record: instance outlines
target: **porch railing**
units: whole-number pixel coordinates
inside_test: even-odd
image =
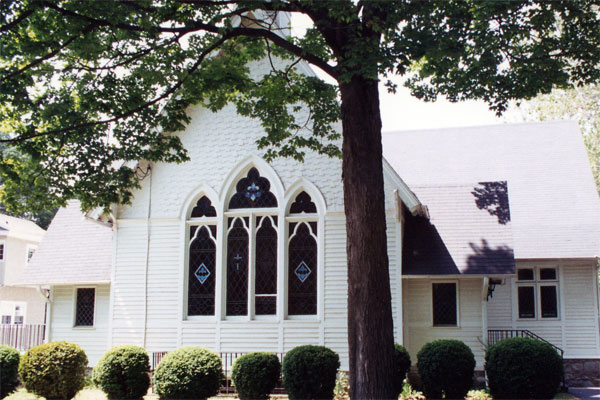
[[[526,337],[531,338],[547,343],[555,349],[562,359],[564,355],[564,350],[556,346],[548,341],[528,330],[492,329],[494,330],[488,330],[488,345],[492,345],[504,339],[516,337]]]
[[[0,327],[0,344],[12,346],[18,350],[25,351],[43,343],[45,334],[45,324],[2,324]]]
[[[488,331],[488,345],[493,345],[504,339],[516,337],[525,337],[535,339],[541,341],[550,345],[560,356],[564,363],[564,350],[556,346],[548,341],[528,330],[520,329],[522,330],[500,329],[493,329]],[[564,391],[566,388],[566,384],[565,377],[563,370],[562,383],[562,387]]]
[[[248,354],[245,352],[220,352],[219,355],[220,356],[223,368],[224,378],[221,389],[221,393],[235,393],[235,388],[231,383],[231,369],[236,359],[245,354]],[[153,352],[151,358],[152,362],[151,369],[154,371],[162,359],[168,352],[164,351],[159,352]],[[280,361],[282,363],[285,353],[275,353]],[[283,388],[278,385],[275,389],[274,393],[282,393]],[[280,383],[282,377],[280,375]]]

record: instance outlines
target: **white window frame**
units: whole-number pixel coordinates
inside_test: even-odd
[[[73,286],[73,296],[72,319],[72,328],[79,330],[95,330],[97,321],[97,306],[98,290],[97,286],[93,285],[89,285],[85,286]],[[76,325],[77,301],[77,289],[94,289],[94,305],[93,318],[92,325]]]
[[[31,256],[32,257],[35,252],[36,251],[37,251],[38,246],[36,245],[28,244],[26,247],[25,261],[27,265],[30,261],[29,251],[33,250],[33,252]]]
[[[430,294],[429,298],[430,302],[429,308],[431,311],[431,327],[437,329],[453,329],[460,328],[460,300],[459,279],[437,279],[431,281],[430,289]],[[456,325],[434,325],[433,304],[433,285],[440,283],[454,283],[456,291]]]
[[[517,268],[517,272],[514,280],[515,306],[516,320],[520,322],[533,321],[557,321],[561,320],[560,276],[560,266],[524,266]],[[519,287],[534,287],[534,307],[535,317],[532,318],[520,317],[519,306]],[[556,311],[557,317],[542,317],[541,287],[546,286],[555,287],[556,299]],[[556,278],[552,280],[547,279],[543,280],[541,278],[541,269],[554,269],[556,273]],[[518,270],[533,270],[533,280],[518,280]]]
[[[322,321],[324,313],[324,240],[326,203],[321,193],[312,183],[302,178],[285,190],[276,173],[262,160],[252,156],[253,162],[231,172],[225,181],[219,194],[205,184],[201,184],[188,199],[182,209],[182,251],[184,255],[181,265],[181,291],[180,314],[182,322],[191,321],[213,322],[224,321],[270,321],[299,320]],[[317,222],[317,310],[315,315],[305,315],[287,316],[288,304],[288,222],[305,222]],[[216,251],[215,316],[187,316],[188,305],[190,226],[199,225],[215,224],[217,229]],[[226,316],[226,298],[228,217],[250,217],[249,229],[254,233],[249,235],[249,264],[248,313],[244,316]],[[255,254],[256,216],[266,216],[277,217],[277,280],[276,315],[255,315],[254,301],[255,297]],[[229,201],[239,180],[246,176],[250,168],[257,168],[262,176],[268,179],[271,185],[271,192],[276,196],[278,207],[228,210]],[[317,209],[317,214],[289,215],[287,211],[298,195],[303,191],[309,194]],[[195,205],[197,201],[204,196],[208,198],[217,212],[217,217],[188,218]]]

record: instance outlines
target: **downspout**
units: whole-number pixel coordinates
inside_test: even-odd
[[[150,222],[151,212],[152,180],[152,175],[151,166],[149,163],[147,171],[149,175],[149,185],[148,202],[148,206],[146,222],[147,233],[146,248],[145,264],[144,287],[144,316],[143,339],[143,343],[142,347],[146,348],[147,335],[148,315],[148,281],[149,263],[150,241]]]
[[[50,299],[50,288],[46,295],[42,290],[41,285],[36,285],[36,291],[44,301],[45,308],[44,319],[45,328],[44,333],[44,343],[48,343],[50,338],[51,321],[52,303]]]

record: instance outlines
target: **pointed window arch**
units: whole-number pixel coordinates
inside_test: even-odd
[[[302,191],[296,196],[295,201],[291,204],[289,213],[292,214],[303,214],[301,213],[315,214],[317,213],[317,209],[315,204],[312,200],[310,195],[304,191]]]
[[[229,209],[236,209],[278,207],[277,197],[270,191],[271,185],[268,179],[261,176],[257,168],[252,167],[248,172],[246,177],[239,180],[236,186],[236,191],[231,198],[229,202]]]
[[[186,313],[187,317],[202,316],[215,316],[217,262],[217,215],[216,210],[208,196],[202,195],[191,210],[187,223],[188,239],[188,254],[186,276]]]

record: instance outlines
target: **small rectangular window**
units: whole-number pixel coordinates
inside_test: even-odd
[[[519,269],[517,273],[517,279],[520,281],[530,281],[534,280],[534,273],[533,269]]]
[[[11,318],[13,318],[9,315],[3,315],[2,318],[2,324],[11,324]]]
[[[36,247],[31,246],[27,248],[27,262],[29,263],[32,257],[36,250]]]
[[[518,304],[519,318],[535,318],[535,288],[532,286],[522,286],[518,288]]]
[[[543,268],[541,269],[540,270],[540,280],[555,280],[557,279],[556,270],[555,268]]]
[[[550,286],[540,286],[541,306],[541,318],[557,318],[558,316],[557,286],[552,285]]]
[[[4,261],[4,258],[5,246],[3,242],[0,242],[0,261]]]
[[[456,283],[433,283],[432,287],[433,303],[433,326],[457,326],[457,306]]]
[[[75,326],[93,326],[94,322],[94,314],[95,292],[95,288],[77,288],[76,297],[77,295],[76,304]]]
[[[24,318],[23,316],[15,316],[14,323],[15,324],[23,324]]]

